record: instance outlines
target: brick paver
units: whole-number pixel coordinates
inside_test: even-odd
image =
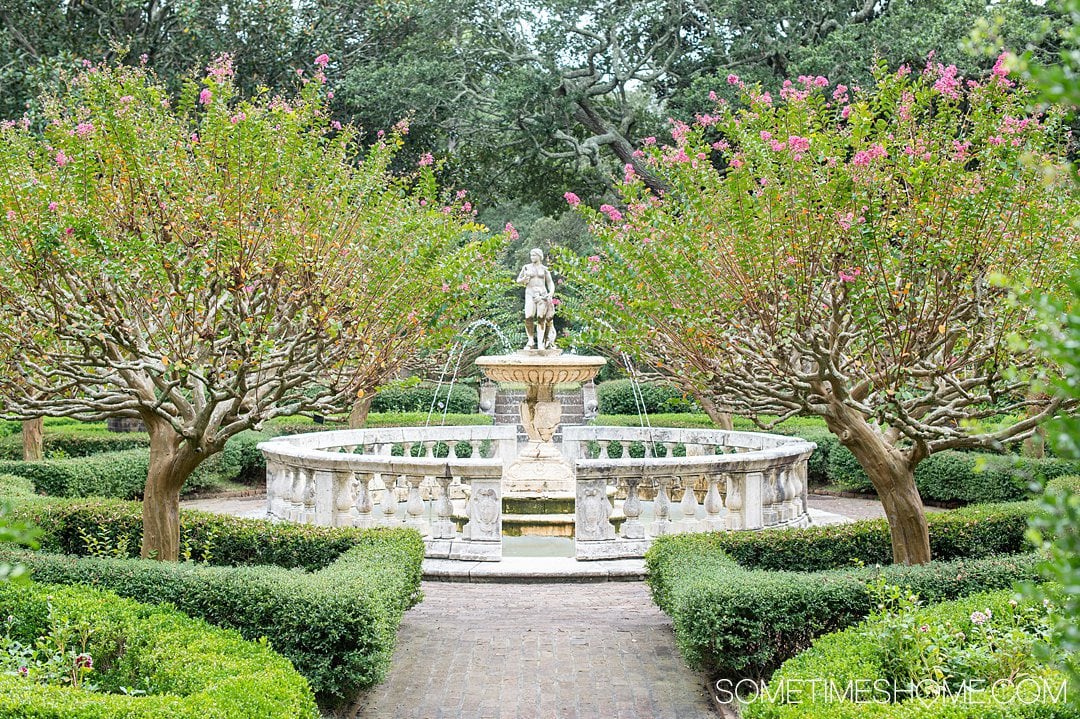
[[[389,678],[360,698],[355,716],[361,719],[704,719],[714,716],[704,676],[687,669],[677,651],[669,619],[652,604],[646,585],[638,582],[579,584],[467,584],[424,582],[425,601],[407,612],[400,629]]]

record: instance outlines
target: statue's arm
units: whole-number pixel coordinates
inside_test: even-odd
[[[516,283],[524,285],[528,283],[529,278],[528,273],[528,265],[523,266],[516,280]]]
[[[555,287],[552,276],[550,271],[545,271],[545,281],[546,289],[548,293],[549,297],[554,297]]]

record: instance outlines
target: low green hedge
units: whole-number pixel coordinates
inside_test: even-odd
[[[1029,487],[1033,483],[1080,472],[1080,461],[1054,458],[1038,459],[1015,456],[953,451],[947,451],[930,456],[918,465],[915,472],[916,485],[923,499],[942,502],[1002,502],[1022,499],[1030,495]],[[874,492],[873,485],[851,452],[842,446],[835,445],[828,454],[828,476],[831,483],[851,491]]]
[[[61,459],[50,459],[38,462],[0,461],[0,474],[12,474],[30,478],[38,492],[58,497],[81,497],[96,496],[129,499],[141,496],[145,484],[149,461],[148,449],[132,449]],[[256,449],[258,443],[267,439],[270,435],[256,432],[244,432],[230,439],[223,450],[204,461],[186,482],[182,491],[188,493],[230,481],[245,480],[251,482],[265,476],[265,460],[261,452]]]
[[[891,703],[886,696],[871,694],[875,686],[883,689],[890,686],[872,635],[875,619],[817,639],[811,648],[784,663],[773,676],[767,688],[742,706],[742,716],[749,719],[1074,719],[1080,715],[1080,710],[1065,703],[1052,701],[1056,697],[1064,698],[1064,675],[1049,668],[1040,676],[1031,678],[1036,684],[1027,684],[1030,694],[1026,695],[1022,684],[1019,689],[1003,686],[966,696],[960,692],[935,698],[917,697]],[[989,608],[995,616],[1007,616],[1011,611],[1012,591],[976,595],[923,608],[912,616],[913,625],[942,625],[948,622],[957,627],[971,627],[971,613]],[[857,687],[862,687],[857,701],[852,701]],[[826,681],[838,689],[826,691]],[[1038,685],[1038,696],[1032,689]]]
[[[881,572],[890,583],[909,587],[928,601],[941,601],[992,589],[1008,588],[1016,581],[1037,579],[1039,556],[1032,554],[957,560],[910,567],[895,564],[880,568],[862,567],[814,572],[746,570],[719,552],[702,552],[691,544],[657,543],[648,553],[649,582],[655,601],[672,619],[679,649],[690,666],[724,677],[766,677],[785,661],[807,648],[816,637],[847,627],[867,617],[875,604],[867,584]]]
[[[0,674],[0,716],[45,719],[100,719],[104,717],[198,719],[249,719],[253,717],[291,717],[317,719],[319,714],[307,682],[287,661],[270,650],[265,644],[246,641],[236,632],[213,627],[170,608],[146,606],[108,592],[82,587],[0,583],[0,615],[16,618],[10,635],[25,645],[52,631],[59,622],[90,629],[85,651],[91,655],[94,668],[88,677],[100,691],[39,684],[17,676]],[[146,695],[125,695],[123,689],[148,690]]]
[[[455,383],[452,388],[448,386],[419,385],[410,387],[388,387],[378,392],[372,400],[371,412],[421,412],[426,415],[432,408],[434,399],[434,412],[441,415],[444,410],[452,413],[469,414],[478,412],[479,394],[475,388]]]
[[[46,457],[54,458],[73,457],[83,457],[99,453],[119,451],[149,447],[149,436],[145,433],[123,433],[111,432],[97,424],[84,426],[78,425],[65,425],[58,427],[47,427],[43,434],[43,448]],[[0,439],[0,460],[21,460],[23,455],[21,434],[15,434]]]
[[[638,415],[639,409],[638,400],[635,396],[635,385],[644,404],[645,410],[649,415],[665,413],[691,413],[700,412],[700,408],[692,398],[670,382],[647,382],[635,383],[629,379],[607,380],[597,385],[597,396],[600,413],[614,415]]]
[[[893,558],[887,519],[876,519],[843,524],[753,532],[726,532],[672,535],[657,538],[650,550],[650,561],[658,561],[669,552],[697,554],[722,553],[746,569],[817,571],[861,564],[890,564]],[[1027,519],[1036,509],[1034,501],[985,505],[976,505],[927,515],[932,556],[938,561],[1031,551],[1031,547],[1026,538]]]
[[[115,501],[55,501],[18,503],[12,516],[36,522],[43,529],[40,552],[25,552],[9,549],[0,551],[0,561],[20,562],[39,580],[67,584],[77,583],[98,586],[144,601],[170,602],[186,613],[237,631],[251,639],[266,637],[272,648],[292,660],[325,704],[335,704],[380,681],[389,667],[397,627],[404,611],[418,601],[424,545],[418,534],[411,530],[331,528],[237,518],[190,511],[181,511],[182,546],[190,548],[193,559],[214,563],[164,563],[125,558],[71,556],[96,548],[100,554],[137,552],[141,539],[140,510],[138,504]]]

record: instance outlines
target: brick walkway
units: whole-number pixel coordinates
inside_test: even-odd
[[[581,584],[468,584],[425,582],[424,601],[404,616],[389,678],[360,699],[355,716],[359,719],[705,719],[716,716],[706,692],[706,678],[687,669],[676,649],[669,619],[652,604],[646,585],[636,582]]]

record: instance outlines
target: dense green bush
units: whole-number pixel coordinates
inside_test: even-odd
[[[723,532],[666,536],[658,538],[650,551],[650,556],[659,557],[670,551],[701,554],[722,553],[747,569],[807,571],[824,570],[850,566],[854,563],[888,565],[893,559],[887,519],[875,519],[843,524],[754,532]],[[978,505],[927,515],[933,559],[945,560],[1024,552],[1031,549],[1025,537],[1028,517],[1035,507],[1031,502]]]
[[[145,601],[170,602],[186,613],[238,631],[249,639],[265,636],[275,650],[291,659],[323,701],[332,704],[380,681],[387,671],[401,614],[418,600],[424,544],[414,530],[332,528],[245,519],[187,511],[181,512],[181,545],[199,562],[163,563],[123,558],[141,546],[140,506],[129,501],[73,501],[18,502],[11,516],[35,522],[42,530],[41,552],[0,551],[0,561],[19,561],[40,581],[90,584]],[[91,551],[122,556],[77,557]]]
[[[1054,458],[1038,459],[1015,456],[951,451],[931,455],[919,464],[915,472],[915,481],[921,495],[926,500],[945,502],[1000,502],[1018,500],[1030,495],[1029,487],[1033,483],[1080,472],[1080,462]],[[851,452],[841,446],[837,446],[829,453],[828,474],[830,482],[851,491],[873,492],[873,485]]]
[[[984,691],[966,695],[960,691],[934,698],[918,697],[894,702],[880,692],[892,686],[888,670],[882,663],[882,651],[874,637],[882,619],[872,619],[862,624],[819,638],[810,649],[785,662],[773,676],[768,688],[743,707],[742,715],[747,719],[1033,719],[1077,718],[1079,711],[1049,700],[1060,694],[1064,677],[1048,668],[1043,674],[1027,675],[1047,690],[1039,696],[1005,684],[992,688],[989,682],[983,684]],[[910,617],[911,626],[939,627],[948,624],[972,633],[972,612],[990,609],[993,616],[1000,617],[1013,613],[1011,591],[971,596],[921,609]],[[860,701],[854,701],[856,682],[861,682]],[[804,689],[796,694],[782,691],[784,686]],[[825,691],[824,682],[831,682],[836,691]]]
[[[466,414],[477,413],[479,405],[479,395],[476,389],[456,383],[452,388],[448,386],[437,387],[429,385],[420,385],[409,387],[389,387],[379,391],[372,401],[371,412],[420,412],[426,415],[432,408],[434,399],[434,412],[441,415],[444,410],[453,413]]]
[[[87,636],[87,643],[78,648],[92,657],[94,667],[87,678],[99,687],[99,691],[36,683],[22,677],[0,674],[0,716],[42,719],[99,719],[105,717],[199,719],[248,719],[252,717],[291,717],[316,719],[319,715],[307,682],[291,665],[263,644],[244,640],[238,633],[214,627],[169,608],[148,606],[88,587],[0,583],[0,616],[14,616],[11,636],[24,644],[33,643],[39,636],[56,634],[64,624]],[[128,696],[124,691],[145,691],[146,695]]]
[[[806,649],[815,637],[852,625],[866,617],[875,604],[866,584],[881,572],[890,583],[909,587],[928,601],[941,601],[991,589],[1009,588],[1016,581],[1036,578],[1037,554],[935,562],[915,567],[892,565],[881,568],[861,567],[814,572],[744,570],[720,551],[704,552],[693,543],[659,542],[647,554],[648,580],[656,602],[672,619],[680,652],[691,666],[724,677],[766,677],[787,659]]]
[[[81,497],[96,496],[129,499],[141,496],[145,485],[150,453],[144,448],[116,452],[108,452],[81,457],[45,460],[40,462],[0,461],[0,474],[13,474],[30,478],[38,492],[58,497]],[[255,432],[244,432],[230,439],[222,451],[212,456],[199,466],[184,485],[183,492],[188,493],[227,482],[239,480],[256,481],[265,475],[265,458],[255,447],[269,435]]]
[[[636,384],[644,404],[645,411],[650,415],[664,413],[688,413],[701,412],[693,399],[672,384],[665,382],[643,382]],[[600,383],[597,387],[597,396],[600,413],[615,415],[639,415],[638,401],[635,396],[635,383],[628,379],[619,379]]]
[[[80,425],[65,425],[57,427],[46,427],[43,436],[43,445],[45,456],[50,458],[81,457],[101,453],[149,447],[149,436],[145,433],[123,433],[111,432],[98,424],[84,426]],[[23,455],[21,433],[0,438],[0,460],[21,460]]]

